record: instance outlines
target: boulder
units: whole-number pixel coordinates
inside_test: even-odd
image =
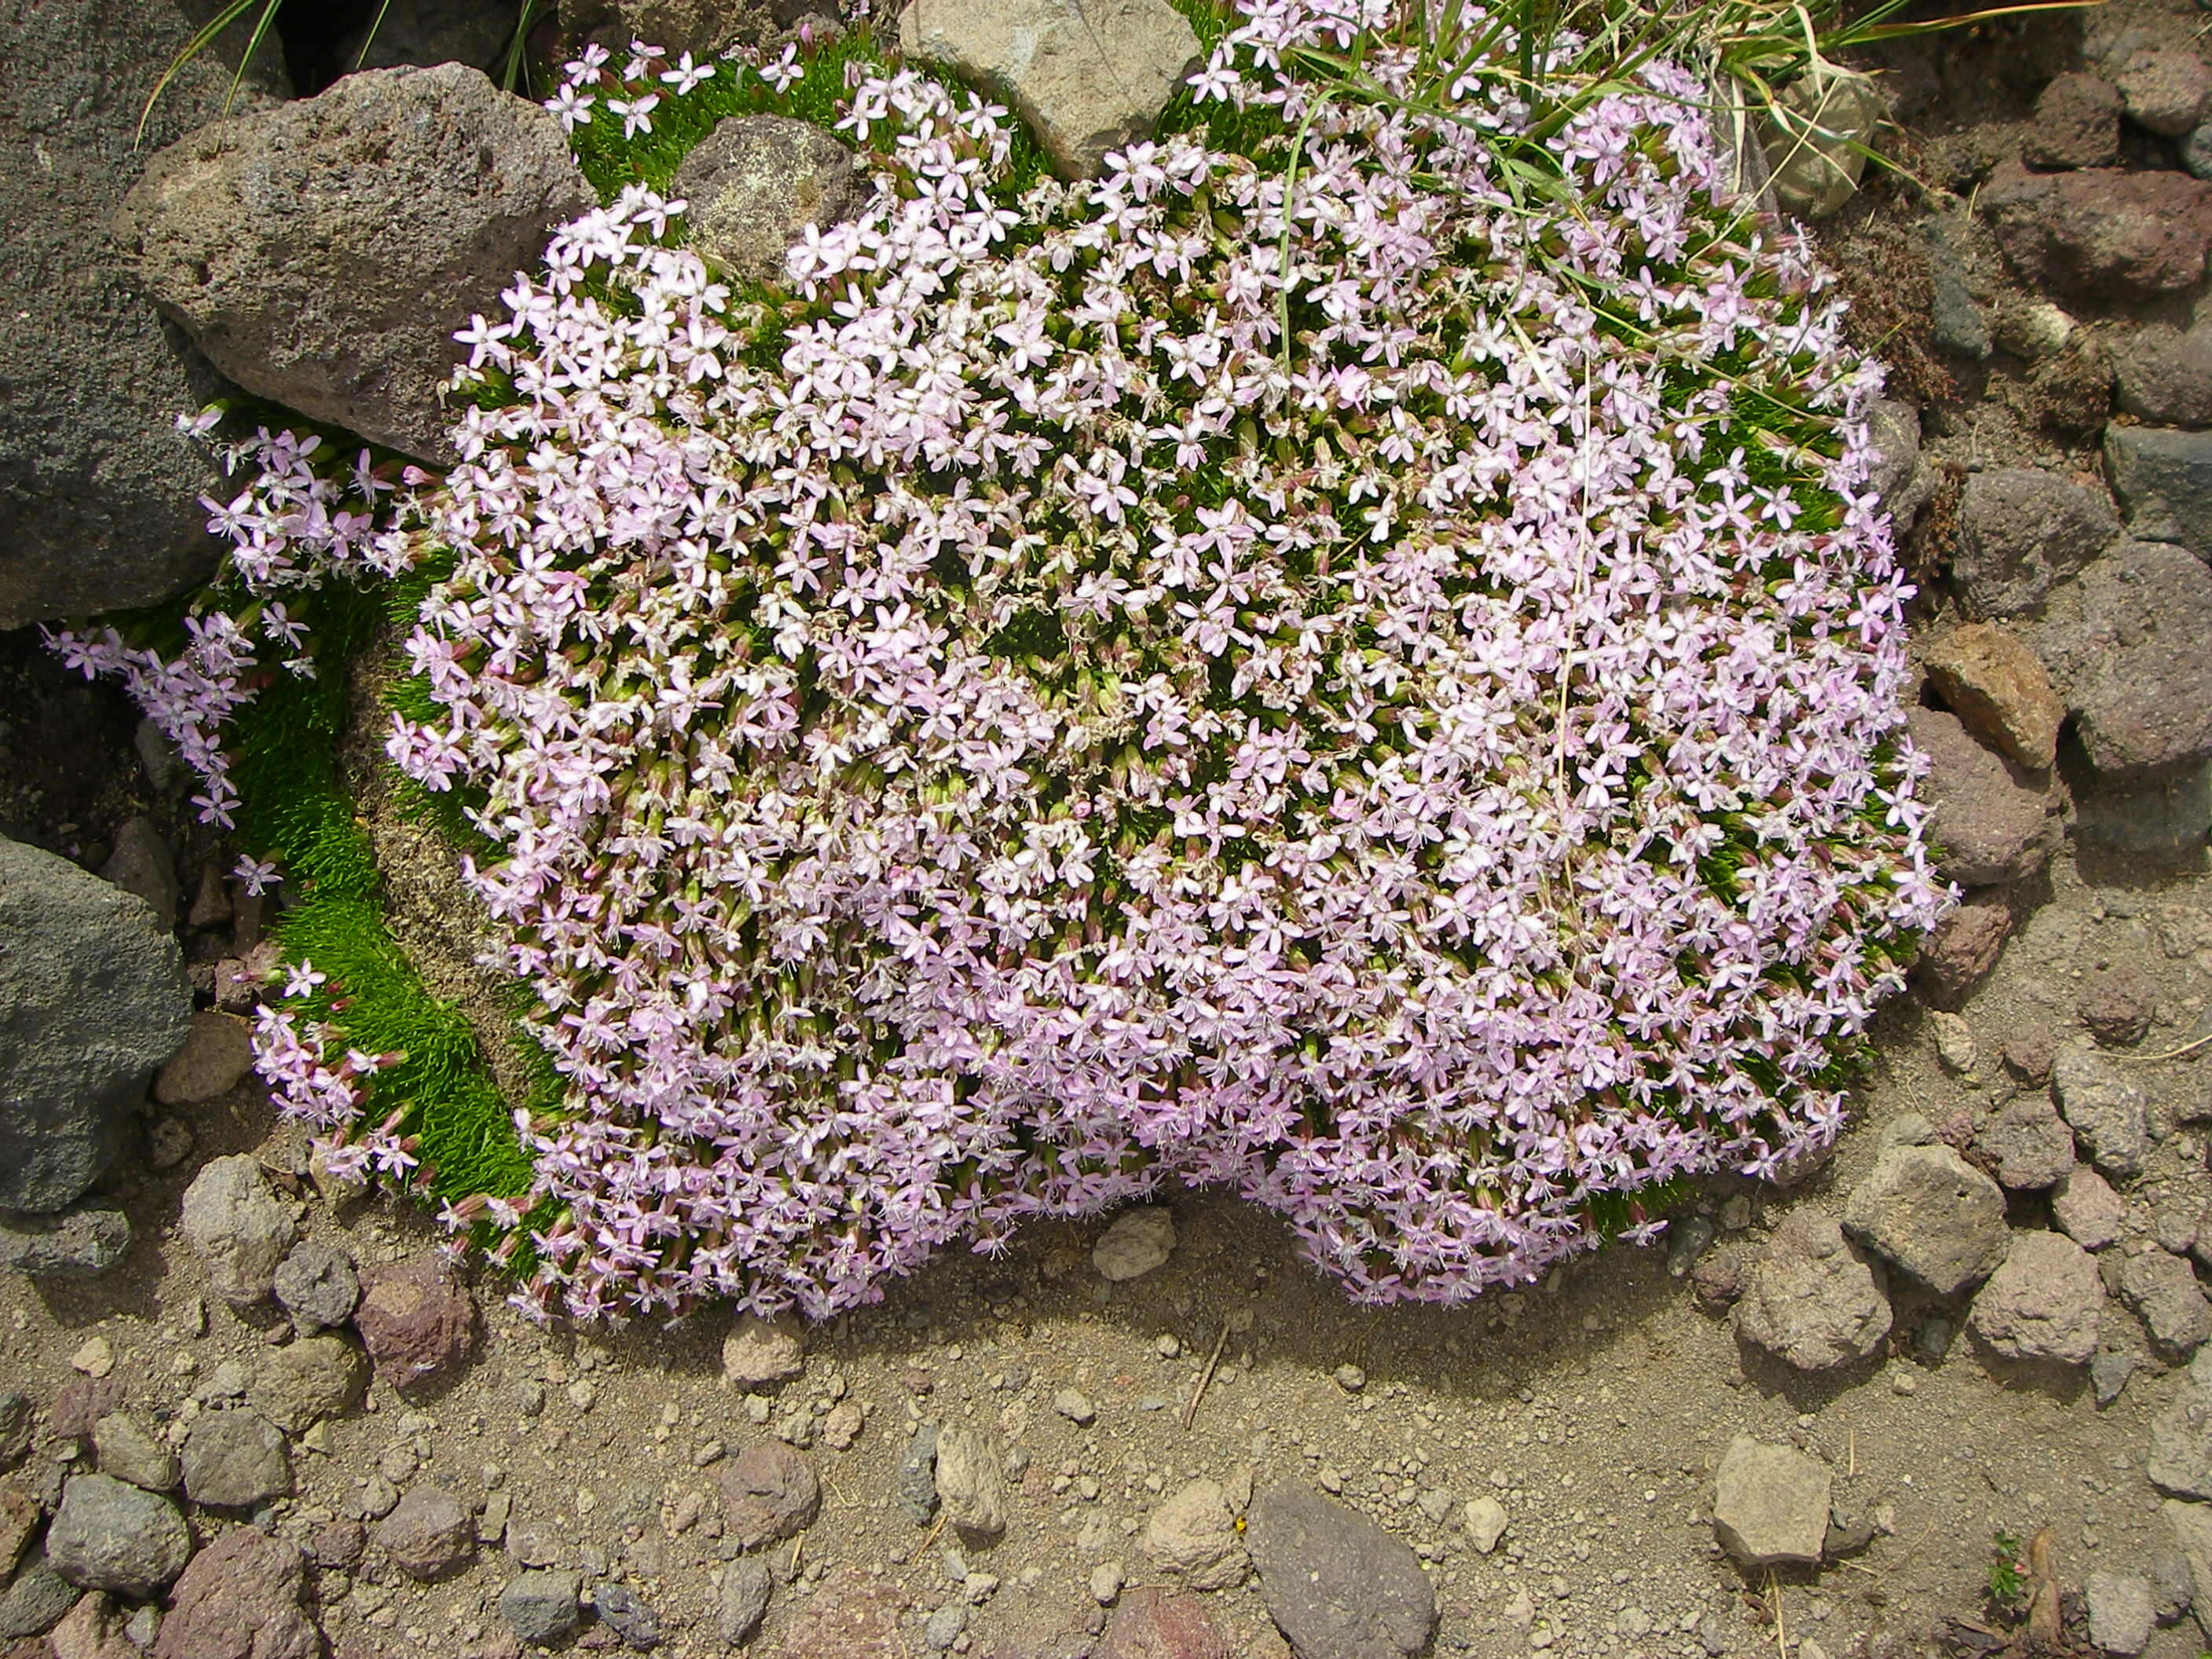
[[[55,1572],[80,1589],[105,1591],[136,1601],[147,1599],[175,1581],[191,1555],[191,1539],[181,1514],[169,1499],[104,1474],[71,1476],[64,1486],[61,1503],[49,1527],[46,1546],[47,1559]]]
[[[2212,185],[2176,172],[2130,172],[2107,168],[2036,175],[2016,161],[2002,163],[1993,171],[1978,198],[2008,258],[2026,281],[2048,291],[2095,299],[2146,299],[2194,287],[2203,276],[2207,243],[2212,240]]]
[[[1714,1527],[1717,1540],[1739,1564],[1748,1569],[1819,1564],[1830,1522],[1832,1474],[1826,1464],[1791,1447],[1764,1444],[1744,1434],[1734,1437],[1716,1473]]]
[[[2008,1359],[2047,1362],[2072,1366],[2087,1364],[2096,1352],[2104,1293],[2094,1259],[2073,1241],[2054,1231],[2026,1231],[2015,1235],[2002,1263],[1975,1297],[1968,1327],[1996,1353]]]
[[[213,124],[156,154],[114,216],[115,240],[148,291],[222,370],[250,391],[435,465],[452,462],[442,388],[465,351],[451,338],[475,314],[494,314],[516,270],[533,266],[554,227],[597,204],[550,112],[498,88],[480,70],[453,64],[348,74],[319,96]]]
[[[192,1011],[180,951],[143,902],[49,853],[0,837],[0,1209],[42,1213],[64,1210],[85,1193],[111,1164],[155,1071],[184,1042]]]
[[[1888,1147],[1849,1196],[1843,1219],[1844,1228],[1887,1261],[1942,1295],[1954,1294],[1991,1274],[2004,1259],[2010,1243],[2002,1193],[1995,1182],[1966,1163],[1948,1146]]]
[[[319,1659],[325,1650],[319,1632],[305,1607],[305,1562],[298,1546],[246,1526],[227,1529],[196,1558],[174,1586],[170,1611],[161,1625],[153,1659]]]
[[[2212,433],[2157,426],[2112,423],[2105,429],[2104,449],[2106,465],[2131,538],[2139,541],[2172,543],[2186,548],[2200,559],[2212,559]]]
[[[0,333],[0,629],[152,603],[212,574],[217,552],[197,498],[222,486],[211,453],[177,430],[178,414],[195,410],[227,389],[210,363],[159,315],[107,245],[106,222],[145,162],[136,131],[155,83],[195,33],[190,9],[166,1],[143,5],[12,4],[5,11],[9,68],[0,88],[0,245],[7,248],[9,326]],[[180,69],[146,116],[148,143],[166,145],[218,115],[232,95],[239,31]],[[280,53],[264,51],[238,94],[244,108],[284,94]]]
[[[154,1086],[154,1097],[164,1105],[192,1105],[219,1099],[239,1084],[252,1068],[252,1026],[238,1016],[214,1010],[195,1012],[183,1048],[158,1072]]]
[[[2075,723],[2085,753],[2101,781],[2125,785],[2172,776],[2212,757],[2212,656],[2201,643],[2212,635],[2212,568],[2176,546],[2132,541],[2094,567],[2052,602],[2049,615],[2032,635]]]
[[[1259,1575],[1266,1607],[1296,1652],[1306,1659],[1385,1659],[1425,1652],[1438,1623],[1435,1591],[1413,1551],[1365,1516],[1302,1486],[1280,1482],[1261,1490],[1249,1508],[1245,1542]]]
[[[216,1159],[204,1166],[185,1193],[179,1230],[187,1245],[206,1267],[211,1288],[225,1300],[240,1308],[255,1305],[270,1297],[276,1268],[298,1237],[291,1208],[271,1192],[259,1166],[252,1158],[240,1153]]]
[[[552,1645],[574,1634],[581,1624],[580,1575],[574,1571],[532,1571],[517,1575],[502,1590],[498,1601],[501,1614],[518,1639],[526,1643]],[[766,1568],[749,1559],[736,1565],[751,1565],[766,1578]]]
[[[1950,631],[1929,646],[1924,660],[1929,676],[1948,708],[1976,738],[2031,771],[2048,770],[2055,760],[2059,733],[2066,712],[2041,661],[2021,636],[1994,623],[1966,623]]]
[[[1984,617],[2005,618],[2039,612],[2054,586],[2086,567],[2119,539],[2120,523],[2103,495],[2035,468],[2001,468],[1968,476],[1959,506],[1959,538],[1953,570],[1972,610]]]
[[[2112,83],[2094,75],[2069,72],[2054,77],[2038,97],[2025,137],[2022,154],[2030,163],[2041,167],[2068,169],[2108,167],[2118,161],[2122,100]]]
[[[1207,1611],[1206,1604],[1197,1596],[1175,1593],[1153,1585],[1139,1585],[1121,1595],[1101,1645],[1093,1650],[1093,1659],[1231,1659],[1232,1650]]]
[[[1187,19],[1164,0],[974,0],[958,6],[911,1],[898,16],[899,50],[906,59],[935,65],[993,88],[1006,97],[1035,134],[1057,171],[1066,179],[1089,178],[1103,172],[1107,154],[1147,136],[1171,96],[1203,54]]]
[[[2053,1066],[2053,1092],[2059,1109],[2097,1167],[2106,1175],[2129,1180],[2140,1174],[2148,1147],[2148,1109],[2142,1091],[2111,1061],[2088,1048],[2071,1045],[2059,1053]]]
[[[684,220],[690,245],[703,258],[748,282],[781,285],[786,282],[786,255],[811,227],[825,230],[859,214],[872,195],[872,185],[850,148],[812,123],[782,116],[759,114],[725,119],[685,157],[674,175],[672,191],[688,204]]]
[[[721,1348],[722,1372],[725,1382],[749,1389],[773,1387],[802,1375],[805,1365],[805,1328],[795,1315],[786,1313],[771,1317],[740,1312],[734,1316]]]
[[[1940,851],[1939,873],[1966,887],[2020,882],[2041,872],[2062,838],[2061,799],[2047,776],[2039,780],[1976,740],[1954,714],[1940,710],[1917,707],[1907,713],[1908,734],[1931,763],[1923,791],[1933,809],[1929,832]]]
[[[352,1316],[361,1298],[360,1281],[352,1258],[343,1248],[309,1239],[296,1245],[277,1266],[273,1277],[273,1292],[302,1335],[343,1325]]]
[[[2199,323],[2185,331],[2168,324],[2149,322],[2130,334],[2113,357],[2119,408],[2153,427],[2197,428],[2212,427],[2212,324]]]
[[[1876,1270],[1849,1240],[1833,1218],[1809,1210],[1795,1211],[1775,1229],[1752,1268],[1734,1316],[1738,1336],[1802,1371],[1817,1371],[1859,1362],[1880,1350],[1891,1328],[1891,1310]]]

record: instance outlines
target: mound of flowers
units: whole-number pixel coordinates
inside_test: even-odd
[[[782,289],[735,290],[684,246],[683,206],[639,184],[572,226],[475,329],[458,467],[380,505],[374,477],[331,567],[411,568],[419,589],[405,649],[424,697],[391,718],[390,756],[422,787],[461,798],[482,844],[465,863],[562,1080],[558,1103],[517,1115],[536,1174],[528,1193],[448,1194],[450,1219],[531,1249],[525,1301],[584,1316],[726,1298],[823,1316],[870,1299],[945,1244],[998,1249],[1025,1216],[1093,1214],[1176,1181],[1229,1188],[1286,1217],[1308,1254],[1363,1301],[1455,1301],[1531,1277],[1610,1231],[1656,1231],[1638,1198],[1689,1174],[1784,1169],[1834,1139],[1852,1044],[1941,908],[1901,722],[1904,601],[1860,416],[1881,373],[1850,351],[1805,240],[1733,202],[1697,82],[1662,64],[1538,130],[1505,36],[1447,82],[1382,0],[1248,0],[1155,142],[1129,145],[1095,183],[1025,179],[1007,112],[911,70],[852,60],[836,125],[872,170],[868,209],[794,247]],[[371,1100],[382,1055],[347,1058],[343,1011],[299,968],[265,1021],[264,1066],[352,1167],[410,1168],[409,1102]],[[587,52],[552,106],[595,145],[669,121],[712,76],[755,80],[768,107],[795,91],[803,62],[672,66],[642,46],[625,64]],[[331,538],[283,505],[228,508],[233,537]],[[76,641],[88,666],[120,665],[120,641]]]

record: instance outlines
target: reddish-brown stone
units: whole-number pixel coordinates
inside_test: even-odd
[[[434,1257],[423,1256],[363,1273],[363,1296],[354,1321],[379,1374],[398,1389],[429,1386],[451,1376],[464,1364],[473,1344],[477,1326],[476,1307],[467,1291]]]

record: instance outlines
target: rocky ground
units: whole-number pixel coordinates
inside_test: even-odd
[[[2191,7],[2128,0],[2081,18],[2004,23],[1887,58],[1888,145],[1910,174],[1854,191],[1812,167],[1777,170],[1784,204],[1814,211],[1867,335],[1895,366],[1877,482],[1925,579],[1915,737],[1929,756],[1947,872],[1967,898],[1880,1026],[1854,1128],[1832,1161],[1785,1188],[1723,1182],[1681,1210],[1652,1249],[1617,1249],[1470,1310],[1361,1311],[1296,1261],[1279,1225],[1219,1195],[1194,1194],[1105,1224],[1030,1228],[1001,1258],[945,1261],[868,1311],[811,1331],[707,1314],[670,1328],[541,1331],[440,1263],[426,1215],[324,1188],[246,1072],[243,1029],[264,919],[185,805],[181,777],[112,692],[63,677],[21,629],[0,645],[0,1644],[4,1659],[272,1659],[517,1654],[527,1645],[863,1659],[949,1650],[1000,1659],[1382,1659],[1402,1653],[1873,1659],[2053,1650],[2187,1659],[2212,1635],[2212,319],[2197,324],[2212,221],[2212,85]],[[47,615],[76,593],[15,538],[0,614]],[[116,149],[122,101],[65,106],[104,137],[25,118],[78,161]],[[446,926],[435,884],[404,882],[396,932],[413,947]],[[175,342],[145,331],[111,347],[157,357]],[[94,35],[52,46],[105,75]]]

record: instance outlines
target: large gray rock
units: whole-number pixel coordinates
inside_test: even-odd
[[[253,1158],[237,1153],[213,1160],[202,1169],[184,1195],[179,1231],[188,1246],[205,1264],[211,1287],[228,1302],[240,1307],[254,1305],[270,1296],[276,1272],[297,1237],[297,1226],[290,1209],[276,1197]]]
[[[1917,707],[1908,712],[1908,734],[1931,763],[1924,792],[1933,808],[1929,834],[1941,850],[1940,873],[1966,887],[2022,881],[2045,868],[2062,836],[2061,799],[2048,778],[2033,775],[1976,740],[1954,714]]]
[[[2053,1092],[2059,1109],[2098,1168],[2107,1175],[2129,1180],[2140,1173],[2148,1148],[2148,1106],[2142,1091],[2111,1061],[2087,1048],[2071,1045],[2059,1053],[2053,1066]]]
[[[2034,641],[2075,722],[2085,750],[2101,782],[2146,783],[2170,778],[2212,755],[2212,653],[2203,647],[2212,633],[2212,568],[2175,545],[2130,541],[2052,599],[2046,619],[2033,630]]]
[[[2107,466],[2131,537],[2138,540],[2173,543],[2187,548],[2201,559],[2212,558],[2212,433],[2114,423],[2106,429],[2104,447]]]
[[[48,1529],[46,1552],[54,1571],[79,1588],[106,1591],[133,1600],[144,1600],[171,1583],[184,1569],[191,1553],[191,1539],[182,1516],[170,1500],[104,1474],[72,1476],[64,1486],[61,1504]]]
[[[1716,1473],[1714,1523],[1717,1540],[1740,1564],[1747,1568],[1818,1565],[1830,1522],[1832,1476],[1828,1465],[1791,1447],[1764,1444],[1746,1435],[1735,1436]]]
[[[1814,1371],[1856,1363],[1877,1352],[1891,1329],[1892,1314],[1876,1270],[1844,1235],[1834,1218],[1809,1210],[1795,1211],[1775,1229],[1751,1272],[1734,1317],[1738,1335],[1800,1370]]]
[[[2005,468],[1970,475],[1960,496],[1959,542],[1953,568],[1972,608],[1984,617],[2008,617],[2037,613],[2055,586],[2087,566],[2119,538],[2119,521],[2102,495],[2036,469]]]
[[[144,902],[57,856],[0,838],[0,1208],[47,1213],[68,1207],[106,1170],[155,1070],[185,1040],[191,1011],[180,951]]]
[[[22,1218],[10,1224],[0,1224],[0,1269],[43,1279],[79,1279],[96,1277],[119,1263],[128,1250],[132,1234],[126,1214],[118,1208],[82,1206],[51,1218]]]
[[[2212,1393],[2197,1380],[2195,1366],[2168,1406],[2153,1419],[2150,1453],[2145,1466],[2146,1476],[2156,1488],[2172,1496],[2199,1500],[2212,1499]]]
[[[518,1638],[523,1642],[551,1645],[574,1633],[581,1623],[580,1576],[574,1571],[533,1571],[522,1573],[508,1582],[498,1598],[501,1614]],[[749,1565],[760,1574],[765,1604],[767,1569],[749,1557],[733,1566]]]
[[[1301,1659],[1394,1659],[1425,1652],[1437,1623],[1435,1593],[1413,1551],[1364,1516],[1301,1486],[1283,1482],[1261,1490],[1250,1506],[1245,1541],[1259,1574],[1267,1609]]]
[[[2002,1192],[1990,1178],[1966,1163],[1950,1146],[1893,1146],[1881,1153],[1874,1168],[1850,1194],[1843,1218],[1844,1228],[1881,1255],[1940,1294],[1951,1295],[1992,1273],[2004,1259],[2010,1243]]]
[[[1165,0],[971,0],[958,5],[914,0],[899,15],[899,46],[902,55],[974,78],[1003,93],[1030,127],[1057,170],[1066,178],[1097,175],[1108,153],[1147,136],[1174,91],[1202,56],[1188,21]]]
[[[2122,410],[2154,426],[2194,428],[2212,426],[2212,325],[2200,324],[2184,331],[2171,325],[2154,323],[2143,325],[2126,339],[2113,358],[2118,399]]]
[[[766,113],[725,119],[684,158],[672,179],[673,191],[685,201],[690,244],[703,258],[749,282],[784,283],[786,256],[811,225],[825,229],[859,213],[872,190],[849,147],[812,123]]]
[[[1970,1328],[2001,1357],[2081,1366],[2095,1356],[2104,1294],[2094,1259],[2071,1239],[2053,1231],[2026,1231],[2015,1235],[2003,1262],[1977,1295],[1969,1318]]]
[[[0,38],[8,41],[8,70],[0,86],[0,246],[6,248],[8,327],[0,332],[0,628],[149,603],[212,573],[216,550],[197,498],[220,481],[210,453],[177,432],[174,421],[224,389],[210,365],[161,318],[107,245],[106,222],[144,161],[133,137],[155,82],[193,33],[195,20],[173,0],[0,0]],[[185,66],[150,113],[149,143],[166,144],[219,114],[235,67],[218,49]],[[254,75],[241,93],[246,106],[259,101],[266,77]]]
[[[2073,1133],[2058,1115],[2046,1094],[2039,1092],[2021,1095],[1998,1110],[1976,1135],[1972,1149],[1991,1166],[2001,1186],[2016,1191],[2044,1190],[2066,1179],[2076,1165]]]
[[[450,337],[475,313],[493,314],[514,273],[535,263],[552,228],[595,204],[552,115],[461,64],[349,74],[318,97],[212,125],[155,155],[115,216],[115,237],[154,298],[230,376],[249,390],[428,461],[450,461],[441,388],[465,352]]]

